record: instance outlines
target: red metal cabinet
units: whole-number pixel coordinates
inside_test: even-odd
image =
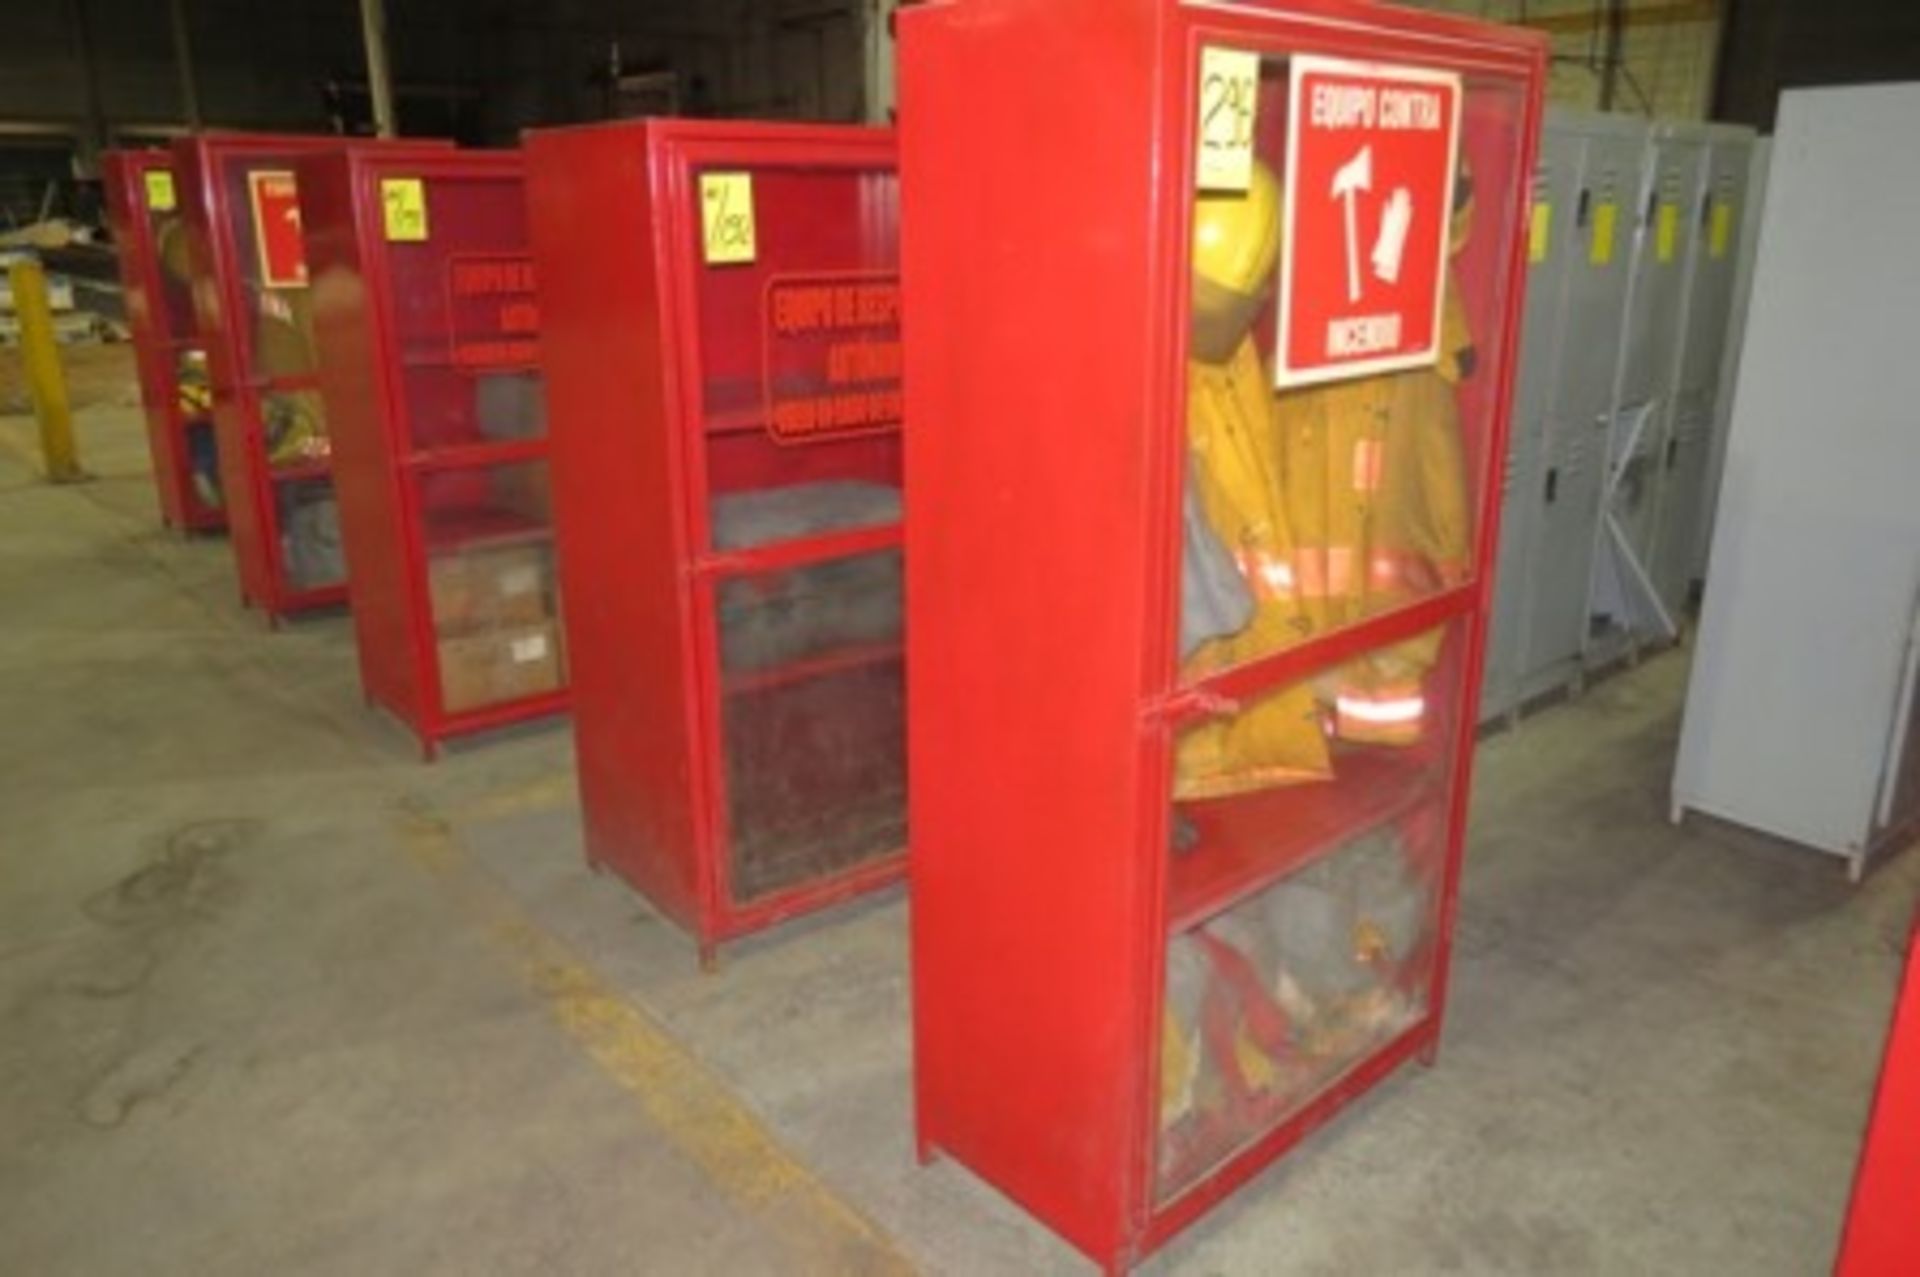
[[[1444,1006],[1499,490],[1488,473],[1504,449],[1545,48],[1533,34],[1366,3],[1177,4],[1170,0],[948,0],[902,10],[899,22],[908,415],[906,540],[917,1114],[922,1153],[960,1160],[1108,1268],[1123,1268],[1158,1246],[1404,1061],[1435,1052]],[[1325,332],[1292,352],[1296,368],[1404,340],[1419,356],[1397,370],[1354,376],[1362,359],[1276,390],[1277,312]],[[1387,325],[1331,319],[1391,283],[1409,299]],[[1381,136],[1364,161],[1366,130],[1429,130],[1425,141]],[[1222,292],[1213,252],[1246,277]],[[1326,291],[1314,299],[1281,285],[1287,272]]]
[[[905,840],[899,525],[900,412],[896,192],[891,134],[868,129],[658,121],[533,132],[526,142],[533,239],[542,295],[542,358],[551,402],[553,462],[579,769],[590,860],[620,874],[697,937],[705,960],[718,943],[897,878]]]
[[[547,462],[545,399],[537,362],[538,320],[521,157],[507,152],[393,152],[348,148],[302,158],[297,168],[310,269],[313,319],[343,541],[353,583],[353,614],[364,691],[414,730],[429,757],[449,737],[556,712],[565,707],[565,655],[560,633]]]
[[[163,523],[181,531],[212,531],[224,527],[205,349],[196,336],[188,245],[179,192],[168,153],[157,150],[107,151],[102,158],[106,205],[119,263]]]
[[[1895,1277],[1920,1271],[1920,1218],[1916,1218],[1916,1202],[1920,1202],[1920,916],[1916,916],[1909,940],[1908,955],[1889,1030],[1882,1069],[1865,1135],[1851,1202],[1835,1268],[1837,1277]]]
[[[183,138],[173,145],[174,179],[189,230],[196,321],[208,355],[221,484],[244,603],[261,609],[273,623],[290,614],[344,602],[346,570],[329,470],[330,444],[321,400],[295,167],[301,157],[349,146],[443,151],[445,144],[422,142],[381,143],[327,136],[212,133]]]

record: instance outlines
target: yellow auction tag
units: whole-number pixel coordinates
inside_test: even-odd
[[[428,214],[423,181],[419,178],[382,178],[380,186],[386,239],[396,242],[425,242],[429,236]]]
[[[1250,189],[1254,156],[1254,126],[1258,92],[1259,58],[1254,52],[1208,46],[1201,51],[1196,172],[1196,185],[1203,191],[1244,192]]]
[[[1656,218],[1656,248],[1657,260],[1663,264],[1672,262],[1676,252],[1678,227],[1678,206],[1668,202],[1663,202],[1658,206]]]
[[[1709,241],[1710,256],[1715,259],[1723,258],[1730,247],[1733,217],[1733,208],[1730,201],[1716,199],[1713,204],[1711,215]]]
[[[151,212],[172,212],[178,205],[173,177],[169,171],[156,169],[146,171],[143,176],[147,206]]]
[[[1612,261],[1618,212],[1618,206],[1611,202],[1597,204],[1594,210],[1592,234],[1589,246],[1589,260],[1591,265],[1597,267],[1606,266]]]
[[[1532,206],[1529,233],[1529,260],[1533,265],[1546,261],[1550,253],[1553,210],[1551,204],[1546,202],[1537,202]]]
[[[708,264],[750,263],[756,259],[756,234],[752,174],[744,172],[701,173],[699,182],[704,262]]]

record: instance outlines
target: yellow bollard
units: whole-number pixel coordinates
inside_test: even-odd
[[[9,275],[20,332],[20,351],[26,379],[38,423],[47,480],[56,483],[78,482],[87,477],[78,462],[68,392],[58,350],[44,270],[37,261],[21,257],[10,265]]]

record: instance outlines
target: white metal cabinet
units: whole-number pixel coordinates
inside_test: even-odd
[[[1867,855],[1912,829],[1920,813],[1920,742],[1913,742],[1920,601],[1920,359],[1913,354],[1913,316],[1920,307],[1920,148],[1912,143],[1912,122],[1920,117],[1920,83],[1790,91],[1782,97],[1699,635],[1673,786],[1673,812],[1704,811],[1847,858],[1856,875]]]

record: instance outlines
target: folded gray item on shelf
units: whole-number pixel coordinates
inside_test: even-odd
[[[1183,498],[1182,525],[1183,531],[1181,576],[1180,653],[1184,661],[1207,641],[1237,633],[1252,621],[1257,604],[1235,560],[1206,517],[1190,469]]]
[[[530,372],[485,373],[478,377],[476,387],[476,422],[481,435],[488,440],[516,440],[541,437],[546,432],[546,408],[543,383],[538,374]]]
[[[288,494],[282,501],[282,537],[287,574],[294,584],[302,588],[312,588],[344,581],[346,576],[337,502],[329,489],[317,492]]]
[[[882,484],[854,481],[822,481],[756,491],[718,495],[712,502],[712,536],[717,549],[736,549],[846,529],[895,523],[900,519],[900,494],[897,488]]]

